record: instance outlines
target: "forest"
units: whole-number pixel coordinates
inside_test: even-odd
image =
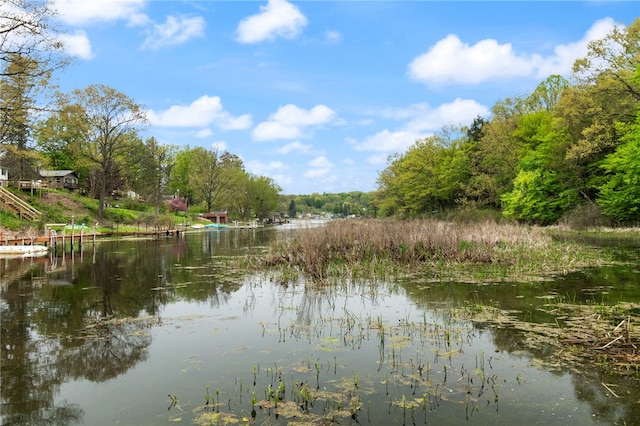
[[[587,224],[638,224],[640,215],[640,18],[626,28],[618,27],[604,38],[590,43],[587,56],[574,62],[571,80],[555,75],[548,76],[529,95],[501,100],[491,108],[491,117],[478,117],[467,126],[445,128],[439,133],[418,141],[405,152],[389,157],[386,168],[380,173],[374,200],[382,216],[396,215],[410,217],[455,210],[482,209],[500,211],[504,217],[531,224],[550,225],[566,219],[566,223]]]

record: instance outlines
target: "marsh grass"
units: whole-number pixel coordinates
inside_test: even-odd
[[[317,357],[295,358],[262,368],[255,365],[247,372],[253,380],[243,381],[250,384],[245,390],[241,387],[223,393],[229,397],[228,413],[224,413],[224,404],[205,404],[194,409],[195,424],[346,424],[371,423],[371,401],[379,406],[388,405],[386,414],[374,407],[374,416],[387,415],[373,424],[389,424],[402,416],[405,424],[427,421],[443,404],[452,407],[463,405],[467,416],[488,406],[497,407],[498,383],[509,383],[506,377],[498,378],[498,371],[491,366],[491,358],[485,363],[484,352],[477,356],[474,368],[464,367],[463,350],[473,335],[473,324],[464,318],[464,311],[454,315],[444,310],[431,318],[386,320],[379,316],[363,316],[345,312],[345,316],[320,318],[310,323],[264,324],[265,333],[313,342],[320,351]],[[339,354],[358,350],[363,345],[377,345],[379,349],[376,372],[359,366],[349,368]],[[319,349],[330,341],[331,354]],[[250,402],[242,403],[242,393],[251,397]],[[206,387],[205,402],[213,399]],[[242,377],[235,382],[243,382]]]
[[[478,323],[489,323],[496,327],[507,327],[525,332],[527,336],[527,345],[532,351],[554,355],[542,362],[550,369],[563,369],[569,367],[574,371],[583,372],[599,364],[604,370],[639,378],[640,352],[640,331],[637,313],[640,309],[638,303],[623,303],[615,305],[607,305],[603,303],[577,304],[568,298],[557,296],[549,299],[549,303],[539,309],[556,317],[555,323],[533,323],[517,319],[512,312],[486,306],[469,312],[469,317]]]
[[[332,276],[347,276],[351,278],[388,278],[410,273],[430,273],[442,279],[481,281],[490,280],[521,280],[528,281],[575,270],[591,265],[610,261],[603,254],[583,245],[554,239],[543,228],[491,222],[475,223],[457,223],[434,220],[338,220],[317,228],[298,230],[291,234],[285,234],[274,243],[262,263],[270,267],[281,266],[283,271],[300,271],[318,281],[323,281]]]

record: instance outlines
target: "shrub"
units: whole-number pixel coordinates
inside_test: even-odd
[[[105,208],[103,215],[105,219],[115,223],[121,223],[128,224],[135,223],[137,219],[138,215],[133,211],[125,209],[117,208]]]
[[[601,206],[591,202],[586,202],[578,205],[564,214],[562,218],[558,222],[559,225],[575,229],[583,229],[595,227],[610,226],[612,225],[612,220],[604,215]]]

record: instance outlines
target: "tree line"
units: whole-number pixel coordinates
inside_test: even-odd
[[[170,197],[169,209],[186,210],[187,206],[197,206],[206,211],[221,209],[242,220],[255,217],[263,217],[278,207],[278,193],[282,190],[272,179],[247,172],[241,159],[232,153],[198,147],[181,147],[160,144],[154,137],[140,137],[147,124],[146,110],[132,98],[114,88],[101,84],[95,84],[66,93],[54,91],[52,82],[55,72],[69,64],[53,21],[55,11],[49,2],[25,0],[5,0],[0,11],[0,164],[13,180],[33,180],[38,178],[38,169],[73,170],[78,174],[82,190],[89,196],[99,199],[98,216],[102,218],[107,199],[116,194],[133,191],[155,208],[156,215]]]
[[[385,169],[379,174],[374,202],[383,216],[398,215],[411,217],[457,209],[491,209],[501,211],[505,217],[525,222],[546,225],[554,223],[572,213],[614,223],[637,223],[640,219],[640,18],[627,27],[618,26],[604,38],[589,43],[587,56],[574,62],[571,80],[553,74],[543,81],[529,95],[500,100],[492,108],[490,117],[478,117],[467,126],[448,127],[436,134],[417,141],[404,153],[390,156]]]

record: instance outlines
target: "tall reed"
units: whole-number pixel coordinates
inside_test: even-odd
[[[492,222],[460,224],[435,220],[414,220],[410,221],[388,220],[335,220],[323,227],[300,230],[290,237],[280,239],[273,244],[263,261],[268,266],[287,265],[303,271],[316,279],[325,279],[331,266],[338,264],[351,268],[364,264],[374,264],[382,262],[392,265],[416,266],[421,265],[435,265],[443,262],[483,264],[510,261],[507,248],[513,253],[521,253],[526,250],[545,250],[552,244],[552,240],[542,229],[515,225],[497,224]]]

